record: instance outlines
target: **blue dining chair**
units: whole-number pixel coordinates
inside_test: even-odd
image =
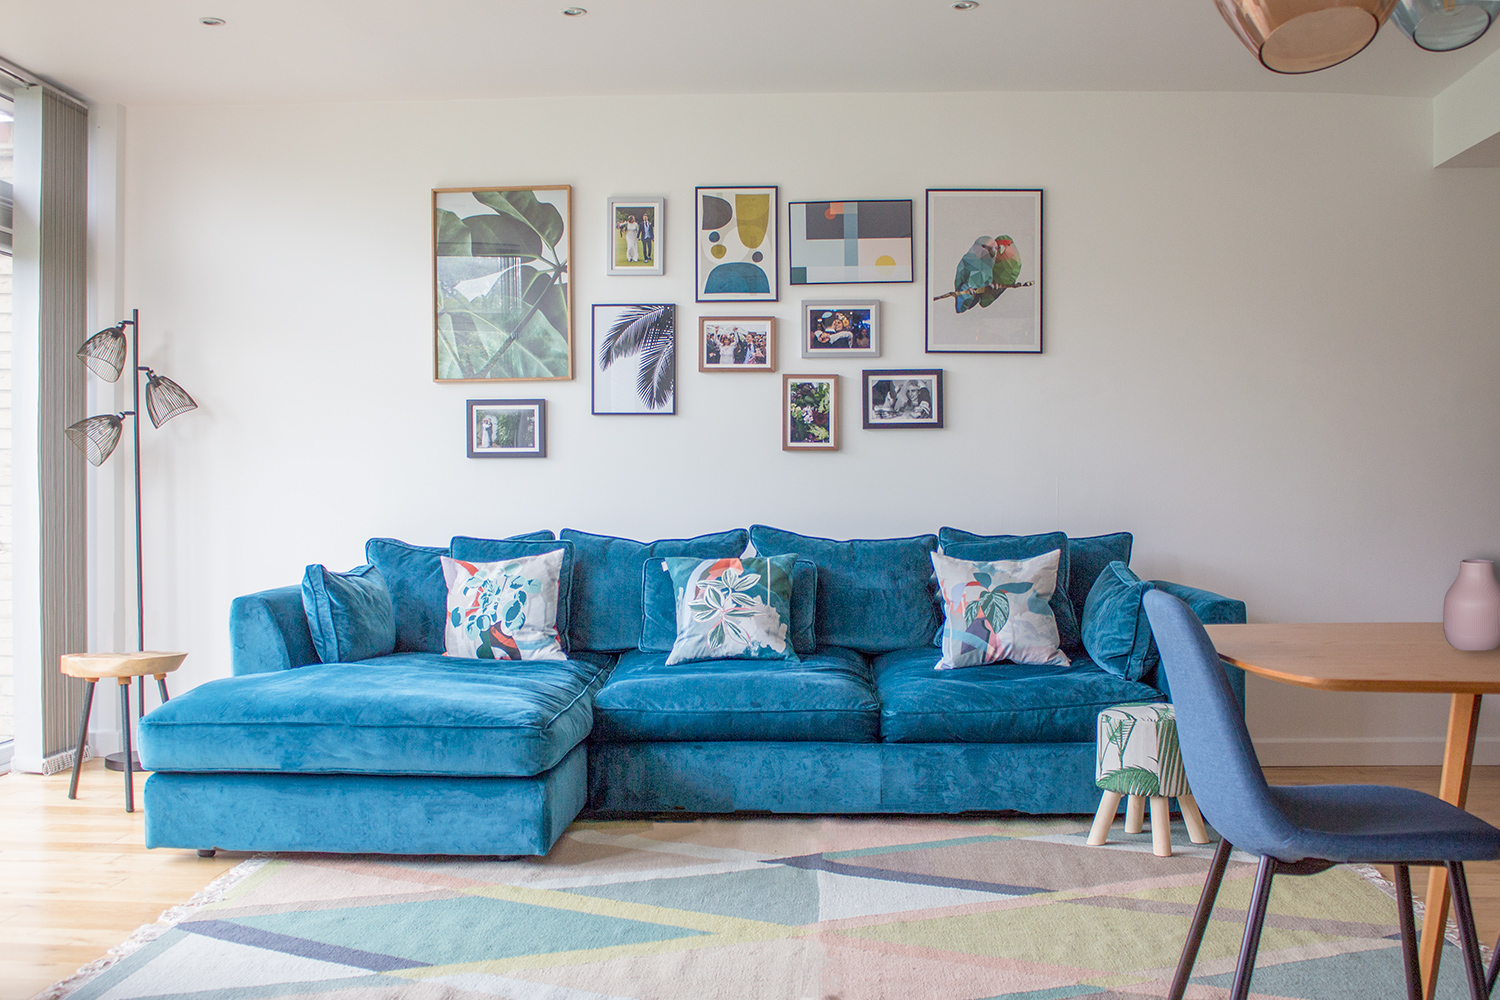
[[[1159,590],[1146,593],[1144,604],[1170,685],[1184,766],[1204,818],[1221,834],[1168,996],[1173,1000],[1182,999],[1232,851],[1236,849],[1261,857],[1230,997],[1246,1000],[1274,876],[1314,874],[1339,864],[1391,864],[1394,868],[1407,1000],[1422,1000],[1409,865],[1444,865],[1448,870],[1471,1000],[1484,1000],[1488,995],[1463,862],[1500,859],[1500,830],[1461,809],[1423,792],[1377,785],[1268,786],[1237,702],[1218,655],[1201,623],[1183,602]]]

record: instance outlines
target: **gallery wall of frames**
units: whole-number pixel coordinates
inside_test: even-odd
[[[693,246],[668,247],[664,225],[669,200],[681,205],[681,196],[611,196],[601,205],[574,205],[571,185],[434,189],[433,194],[434,379],[439,382],[537,382],[589,378],[592,415],[677,415],[678,348],[698,360],[687,376],[768,376],[783,362],[780,401],[781,447],[786,451],[837,451],[842,436],[841,379],[858,382],[859,430],[943,429],[944,385],[942,368],[876,368],[888,339],[923,342],[925,354],[1040,354],[1043,349],[1043,192],[1039,189],[927,189],[921,204],[923,328],[885,330],[878,286],[918,282],[917,201],[909,198],[785,202],[778,185],[696,187],[692,194]],[[467,455],[472,458],[546,457],[546,399],[469,399],[466,408]],[[586,302],[590,276],[572,268],[574,238],[602,241],[608,276],[662,277],[670,254],[680,267],[693,267],[696,317],[685,324],[677,303],[655,301],[650,281],[642,281],[639,301]]]

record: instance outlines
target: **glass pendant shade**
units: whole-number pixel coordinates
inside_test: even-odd
[[[188,393],[175,382],[148,369],[147,372],[148,380],[144,390],[147,411],[154,427],[158,428],[173,417],[196,408],[197,404]]]
[[[95,374],[110,382],[116,381],[122,372],[127,348],[127,341],[121,324],[113,327],[100,331],[88,339],[76,354]]]
[[[122,419],[119,415],[109,414],[88,417],[66,428],[65,433],[69,440],[82,451],[92,465],[98,466],[108,459],[117,445],[121,435]]]
[[[1329,68],[1350,58],[1366,48],[1390,13],[1398,0],[1216,0],[1219,10],[1234,32],[1268,69],[1285,74],[1307,73]]]
[[[1450,51],[1466,46],[1483,36],[1496,16],[1500,14],[1500,0],[1399,0],[1391,16],[1399,28],[1421,48],[1436,52]]]

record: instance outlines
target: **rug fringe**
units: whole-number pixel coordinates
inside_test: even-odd
[[[1396,897],[1396,886],[1383,876],[1375,867],[1368,865],[1348,865],[1348,867],[1381,890],[1394,901]],[[1445,939],[1456,947],[1462,949],[1462,943],[1455,920],[1449,918],[1445,930]],[[1421,922],[1425,914],[1425,902],[1417,897],[1418,893],[1414,885],[1413,890],[1413,908],[1416,919]],[[1481,957],[1487,967],[1494,949],[1482,942],[1480,944]]]
[[[123,942],[110,950],[105,956],[81,968],[71,976],[53,985],[35,996],[32,1000],[62,1000],[96,977],[136,951],[155,940],[203,907],[221,901],[230,890],[266,865],[271,859],[267,857],[256,857],[245,861],[217,878],[185,903],[171,908],[160,915],[156,922],[139,927]]]

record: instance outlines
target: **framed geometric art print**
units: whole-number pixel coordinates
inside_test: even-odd
[[[912,203],[910,199],[831,202],[790,202],[789,247],[790,284],[796,285],[911,282],[914,278]]]
[[[778,188],[774,186],[754,187],[699,187],[695,189],[696,219],[696,299],[700,302],[733,301],[776,301],[779,297],[779,265],[777,251]]]

